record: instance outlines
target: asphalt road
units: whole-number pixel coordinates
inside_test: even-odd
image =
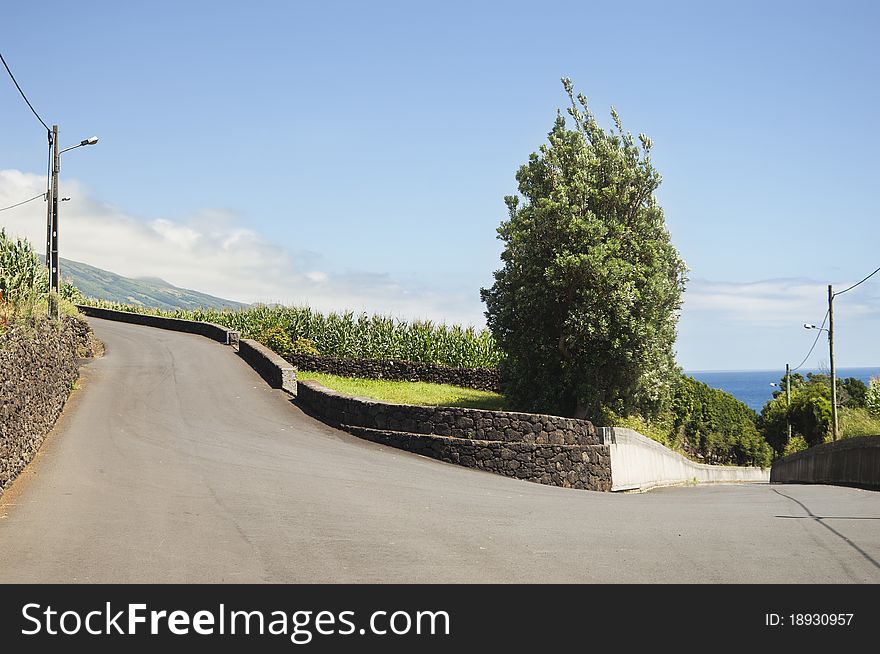
[[[197,336],[92,319],[91,324],[106,346],[106,355],[84,366],[82,380],[55,429],[32,464],[0,499],[0,582],[880,582],[880,493],[828,486],[738,485],[665,489],[638,495],[605,494],[543,486],[446,464],[356,439],[307,417],[279,391],[271,389],[227,347]]]

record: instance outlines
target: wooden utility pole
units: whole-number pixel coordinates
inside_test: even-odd
[[[50,317],[60,317],[60,303],[57,296],[58,290],[58,179],[60,164],[58,134],[59,130],[57,125],[53,125],[52,134],[53,153],[51,171],[51,184],[49,194],[47,198],[47,238],[46,261],[49,279],[48,313]]]
[[[790,366],[787,362],[786,367],[785,381],[786,389],[786,403],[787,411],[786,415],[788,440],[790,443],[792,432],[790,417]]]
[[[832,412],[832,440],[837,440],[838,436],[838,423],[837,400],[836,378],[834,356],[834,332],[833,299],[834,297],[832,285],[828,284],[829,326],[828,334],[831,382]]]

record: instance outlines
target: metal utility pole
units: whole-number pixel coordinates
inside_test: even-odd
[[[834,356],[834,331],[833,300],[834,296],[832,287],[829,283],[828,288],[829,320],[829,328],[828,332],[831,384],[832,406],[832,440],[836,441],[838,437],[837,389],[836,388],[836,380]]]
[[[787,412],[786,416],[788,441],[790,442],[792,433],[789,411],[790,409],[790,366],[787,362],[786,367],[785,381],[786,387],[786,402]]]

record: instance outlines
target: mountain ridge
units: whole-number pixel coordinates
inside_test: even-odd
[[[175,286],[159,277],[130,278],[83,263],[62,258],[60,262],[62,279],[71,283],[86,296],[91,298],[166,310],[206,308],[220,309],[224,308],[239,309],[248,308],[249,304],[226,299],[193,290]]]

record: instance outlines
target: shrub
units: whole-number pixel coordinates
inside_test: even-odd
[[[315,346],[313,342],[309,339],[300,337],[296,339],[293,343],[289,353],[294,354],[314,356],[320,356],[320,351]]]
[[[712,463],[734,463],[740,465],[755,465],[763,467],[769,464],[771,457],[771,448],[758,432],[755,412],[746,405],[727,393],[686,376],[682,376],[674,392],[672,412],[674,429],[680,446],[688,453]]]
[[[777,393],[775,397],[765,404],[758,419],[758,429],[777,455],[781,455],[786,451],[789,442],[788,433],[788,408],[786,404],[785,395]]]
[[[801,451],[806,450],[809,446],[803,437],[796,435],[791,438],[791,440],[786,444],[782,453],[784,456]]]
[[[257,340],[274,351],[283,354],[290,353],[293,348],[293,342],[288,332],[282,327],[278,325],[273,325],[266,328],[255,336]]]
[[[810,446],[816,445],[824,442],[827,435],[831,430],[832,411],[830,387],[820,384],[808,384],[793,395],[789,412],[793,432],[800,434]]]

